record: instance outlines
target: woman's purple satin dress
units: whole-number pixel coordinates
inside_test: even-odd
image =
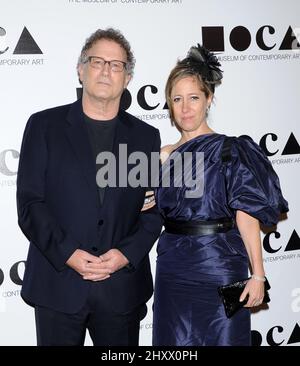
[[[218,286],[248,277],[248,256],[239,232],[236,227],[227,232],[200,236],[179,235],[163,232],[158,242],[154,301],[153,346],[250,346],[250,310],[244,307],[231,318],[227,318],[217,291]],[[216,220],[222,218],[234,218],[237,209],[243,211],[256,218],[265,225],[273,225],[277,223],[281,212],[288,212],[288,206],[281,193],[279,180],[270,163],[263,152],[253,140],[245,136],[233,139],[231,151],[231,160],[225,164],[221,161],[221,153],[225,135],[217,134],[205,134],[192,139],[179,147],[176,152],[183,154],[185,152],[204,152],[204,191],[202,196],[197,198],[186,198],[187,187],[177,187],[173,184],[169,187],[160,186],[156,191],[156,201],[161,213],[165,218],[182,221],[199,220]],[[171,179],[174,183],[174,173],[170,172]],[[171,168],[173,152],[169,158]]]

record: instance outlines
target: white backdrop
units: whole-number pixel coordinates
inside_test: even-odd
[[[20,296],[20,288],[28,246],[27,240],[18,229],[15,200],[16,176],[21,140],[26,121],[33,112],[50,107],[73,102],[76,98],[76,88],[80,87],[76,72],[77,57],[87,36],[98,28],[112,26],[121,30],[129,40],[134,50],[137,61],[134,77],[128,88],[133,99],[128,111],[160,129],[163,144],[175,142],[179,137],[177,130],[170,126],[164,98],[164,85],[169,72],[178,58],[184,57],[190,46],[201,42],[218,50],[224,73],[224,83],[216,90],[216,100],[211,112],[210,123],[215,131],[232,135],[248,134],[266,150],[273,165],[280,177],[284,194],[290,205],[288,220],[282,221],[275,230],[268,234],[263,233],[265,269],[272,287],[270,294],[272,299],[268,309],[252,314],[253,344],[272,345],[300,345],[300,266],[299,218],[300,214],[299,183],[299,146],[300,54],[295,36],[300,38],[300,2],[296,0],[253,0],[249,1],[229,0],[212,0],[204,2],[197,0],[35,0],[0,0],[0,100],[1,106],[0,126],[0,345],[35,345],[35,332],[33,310],[23,302]],[[147,317],[141,322],[141,345],[151,345],[151,332],[152,322],[151,299]],[[145,104],[138,100],[138,92],[142,93],[144,87]],[[155,269],[155,247],[151,253],[153,272]],[[88,337],[86,343],[91,344]]]

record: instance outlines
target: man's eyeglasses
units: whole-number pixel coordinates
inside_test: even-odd
[[[114,72],[122,72],[125,68],[126,70],[127,63],[119,60],[111,60],[109,61],[97,56],[88,56],[86,60],[82,63],[86,63],[89,62],[90,66],[96,69],[103,69],[106,63],[108,63],[110,70]]]

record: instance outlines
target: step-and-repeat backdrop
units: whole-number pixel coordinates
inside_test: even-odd
[[[266,152],[280,178],[284,194],[290,205],[288,219],[281,221],[277,227],[268,232],[261,232],[265,269],[272,287],[270,307],[252,314],[253,344],[258,345],[300,345],[300,253],[299,224],[300,210],[299,187],[300,148],[299,144],[300,56],[299,48],[300,30],[300,2],[296,0],[206,1],[189,0],[15,0],[0,0],[0,179],[0,345],[36,345],[33,309],[22,301],[20,294],[28,243],[18,227],[15,201],[17,168],[22,134],[28,117],[35,111],[76,101],[79,84],[76,72],[76,62],[84,41],[94,30],[110,26],[120,29],[131,43],[137,60],[134,78],[130,84],[126,107],[128,111],[160,130],[163,144],[174,142],[180,137],[175,127],[171,127],[165,103],[164,88],[168,74],[178,58],[184,57],[190,46],[200,43],[217,52],[224,71],[224,82],[216,91],[216,96],[209,123],[215,131],[232,135],[249,134]],[[148,315],[141,323],[141,345],[151,345],[152,312],[150,299]],[[155,269],[155,245],[151,254],[153,272]],[[92,344],[88,337],[85,344]]]

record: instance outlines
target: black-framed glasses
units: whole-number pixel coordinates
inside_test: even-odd
[[[82,63],[86,63],[89,62],[90,66],[96,69],[103,69],[106,63],[108,63],[110,70],[114,72],[121,72],[126,69],[127,65],[127,63],[119,60],[109,60],[111,61],[106,60],[101,57],[95,56],[88,56],[86,60]]]

